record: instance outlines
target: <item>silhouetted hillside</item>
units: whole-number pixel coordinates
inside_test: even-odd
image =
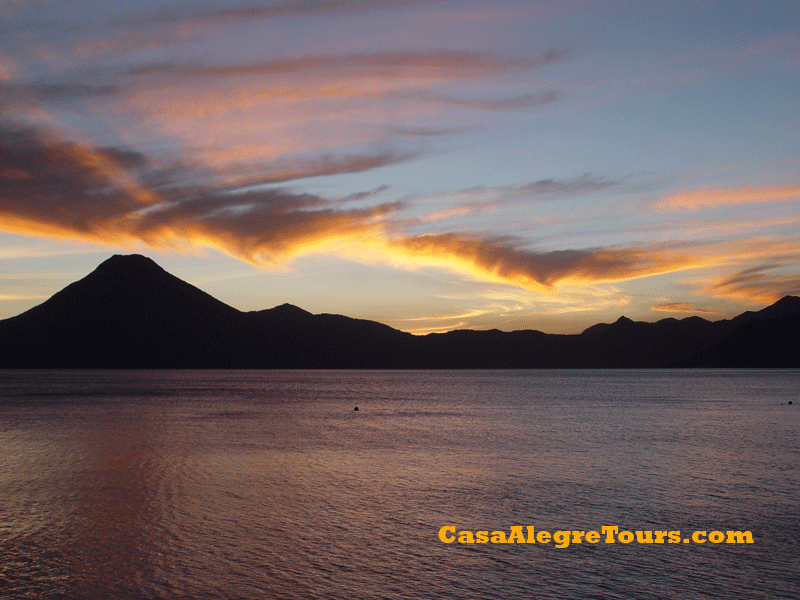
[[[241,312],[171,275],[148,258],[133,255],[112,257],[87,276],[63,289],[45,302],[16,317],[0,321],[0,367],[249,368],[576,368],[689,367],[799,367],[800,357],[794,347],[800,328],[800,298],[788,296],[761,311],[744,313],[732,319],[713,322],[697,317],[664,319],[654,323],[635,322],[622,316],[612,324],[596,324],[578,335],[553,335],[531,330],[510,332],[461,330],[418,337],[375,322],[328,314],[315,315],[289,304],[262,311]]]
[[[211,366],[223,361],[241,320],[241,312],[166,272],[149,258],[133,255],[112,257],[83,279],[71,284],[43,303],[16,317],[0,322],[0,330],[7,341],[2,350],[2,365],[24,366],[105,367]]]

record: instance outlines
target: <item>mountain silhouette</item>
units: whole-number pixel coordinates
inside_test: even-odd
[[[800,297],[787,296],[758,312],[746,312],[732,319],[713,322],[696,316],[682,319],[667,318],[654,323],[638,322],[622,317],[610,324],[597,324],[576,335],[547,334],[530,330],[509,332],[460,330],[417,337],[376,322],[329,314],[314,314],[288,304],[261,311],[241,312],[166,272],[151,259],[137,255],[114,256],[101,264],[93,272],[55,294],[47,301],[15,317],[0,321],[0,368],[616,368],[667,367],[800,367],[800,356],[795,348],[800,330]]]

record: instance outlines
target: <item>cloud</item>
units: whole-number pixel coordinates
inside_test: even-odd
[[[710,314],[716,314],[716,311],[714,311],[697,307],[689,303],[684,303],[677,302],[673,303],[663,304],[651,306],[651,310],[672,313]]]
[[[6,108],[21,104],[54,103],[65,101],[87,98],[109,96],[116,94],[120,89],[116,86],[110,85],[96,86],[80,82],[48,83],[41,82],[29,83],[19,83],[9,80],[3,81],[0,77],[0,108]]]
[[[235,195],[214,195],[168,204],[142,214],[133,216],[128,228],[131,235],[153,247],[170,247],[176,243],[214,247],[253,265],[278,264],[287,259],[333,241],[351,238],[376,238],[382,231],[381,219],[401,208],[400,204],[391,202],[365,208],[344,210],[331,207],[329,202],[313,195],[290,193],[284,190],[267,190]]]
[[[194,62],[145,64],[128,70],[127,75],[131,77],[154,76],[169,76],[205,78],[282,76],[315,72],[329,76],[333,74],[345,74],[350,78],[368,73],[385,77],[411,78],[430,77],[449,79],[470,78],[498,72],[534,69],[559,60],[565,56],[566,51],[548,51],[533,57],[510,58],[484,53],[449,50],[433,50],[424,52],[406,51],[390,51],[344,55],[314,54],[257,62],[222,65],[214,65]]]
[[[400,209],[402,204],[394,202],[347,210],[336,207],[336,203],[311,194],[297,194],[279,189],[237,192],[227,188],[169,187],[159,190],[148,188],[145,177],[139,176],[129,168],[148,169],[145,157],[133,151],[107,148],[95,149],[70,142],[61,142],[37,130],[2,127],[0,134],[0,227],[7,232],[126,246],[143,243],[155,248],[187,249],[213,247],[253,264],[273,263],[332,240],[359,237],[375,238],[383,231],[382,219]]]
[[[251,164],[240,168],[228,167],[222,172],[216,174],[217,179],[224,180],[227,185],[235,184],[241,186],[252,186],[281,183],[296,180],[333,175],[359,173],[379,168],[403,163],[421,156],[419,152],[404,151],[388,148],[380,150],[358,154],[339,156],[329,154],[321,156],[291,157],[259,164]]]
[[[122,213],[153,204],[159,200],[151,191],[139,185],[126,169],[112,158],[107,149],[98,151],[70,142],[62,142],[33,129],[0,126],[0,211],[8,222],[16,221],[23,214],[25,219],[53,227],[90,233],[93,223],[104,223]]]
[[[453,330],[457,328],[481,329],[498,328],[508,331],[535,328],[546,319],[550,323],[549,330],[555,325],[560,333],[576,333],[594,322],[593,318],[588,316],[597,312],[612,309],[620,310],[630,303],[631,298],[614,285],[604,284],[559,285],[558,294],[545,295],[532,293],[527,289],[501,284],[493,284],[478,280],[468,281],[462,280],[448,287],[448,293],[438,295],[422,304],[406,307],[411,318],[386,319],[386,323],[402,330],[418,334]],[[568,315],[581,315],[577,316],[578,322],[585,320],[579,327]]]
[[[560,93],[553,91],[546,91],[505,98],[485,99],[479,99],[457,98],[425,91],[418,92],[396,92],[376,94],[382,98],[408,100],[452,105],[464,108],[493,111],[516,110],[536,107],[554,102],[559,99]]]
[[[454,192],[416,198],[425,202],[438,201],[451,201],[457,203],[453,206],[433,211],[417,217],[418,222],[427,223],[463,215],[478,213],[510,205],[579,197],[623,185],[623,180],[611,179],[602,175],[587,173],[579,177],[559,179],[541,179],[518,185],[486,187],[482,186],[459,190]]]
[[[757,265],[740,270],[730,275],[716,278],[712,284],[707,286],[703,291],[717,297],[732,298],[752,304],[770,304],[787,295],[800,296],[800,272],[798,268],[799,257],[795,255],[794,260],[786,260],[778,262]]]
[[[448,219],[459,216],[474,214],[486,208],[487,207],[477,204],[471,205],[463,205],[430,212],[424,214],[416,218],[416,221],[420,223],[430,223]]]
[[[366,263],[377,262],[413,270],[427,266],[459,272],[476,281],[495,282],[550,294],[569,286],[614,282],[695,268],[743,265],[735,274],[703,283],[707,294],[768,301],[799,290],[797,240],[783,238],[640,245],[540,251],[523,248],[510,239],[458,233],[404,235],[403,228],[474,211],[474,207],[446,209],[415,220],[399,219],[397,214],[408,206],[401,202],[374,203],[373,197],[387,189],[383,187],[335,200],[263,185],[241,188],[241,173],[234,183],[219,180],[214,174],[179,166],[166,169],[155,168],[147,156],[130,148],[96,147],[60,140],[39,129],[4,126],[0,128],[0,228],[7,232],[128,247],[142,243],[157,249],[195,250],[212,247],[251,264],[282,266],[295,256],[323,251]],[[388,150],[371,155],[331,156],[264,165],[264,173],[248,181],[255,184],[373,169],[409,158],[402,153]],[[603,177],[587,175],[578,178],[559,180],[542,179],[509,188],[522,195],[560,196],[604,189],[614,183]],[[747,265],[765,256],[772,256],[771,262]],[[345,204],[358,201],[358,207],[345,208]]]
[[[17,61],[5,54],[0,54],[0,82],[8,81],[12,79],[14,74],[19,68]]]
[[[106,147],[98,148],[58,140],[34,129],[2,127],[0,133],[0,223],[7,232],[125,246],[143,243],[153,248],[191,250],[210,246],[254,265],[279,265],[294,256],[310,252],[334,242],[346,244],[358,260],[386,262],[408,267],[431,265],[467,273],[478,280],[495,281],[549,293],[559,283],[619,281],[691,267],[691,258],[653,248],[600,248],[538,252],[517,248],[506,239],[484,239],[455,234],[397,236],[394,215],[406,205],[397,201],[343,210],[344,201],[369,199],[371,192],[335,201],[312,194],[295,193],[277,188],[243,190],[227,186],[182,186],[177,183],[156,188],[148,185],[153,168],[145,156],[133,150]],[[353,168],[353,156],[340,162],[328,161],[326,173]],[[387,162],[385,158],[359,166],[371,169]],[[353,248],[370,249],[363,258]]]
[[[372,10],[401,8],[409,6],[436,4],[444,0],[284,0],[276,2],[254,6],[245,6],[191,13],[163,10],[143,18],[137,23],[160,25],[177,22],[206,23],[260,19],[271,19],[340,14]]]
[[[705,188],[666,197],[654,203],[654,208],[661,210],[676,211],[681,209],[695,211],[705,208],[712,208],[744,204],[755,204],[800,201],[800,184],[723,189],[719,188]]]
[[[737,53],[736,59],[747,60],[765,57],[774,59],[791,64],[800,62],[800,34],[796,31],[789,31],[751,42]]]
[[[495,198],[516,199],[524,201],[532,198],[543,199],[554,199],[576,197],[622,185],[623,180],[611,179],[603,175],[587,173],[579,177],[559,179],[545,179],[535,180],[519,185],[487,187],[480,186],[461,190],[454,194],[458,197],[467,198],[471,197],[480,198],[486,197]]]
[[[475,128],[457,127],[417,127],[398,126],[389,128],[390,133],[397,135],[415,137],[428,137],[458,135],[475,131]]]
[[[389,246],[424,264],[439,265],[468,272],[480,279],[508,283],[550,294],[555,284],[612,282],[626,280],[691,268],[696,265],[691,257],[654,248],[597,248],[540,252],[518,248],[501,239],[488,240],[457,234],[428,234],[392,240]]]
[[[60,140],[40,129],[1,126],[0,131],[0,228],[6,232],[129,247],[143,244],[153,248],[193,251],[211,247],[255,266],[284,268],[294,256],[324,252],[365,263],[381,263],[412,271],[428,266],[462,273],[474,281],[493,282],[548,294],[592,284],[622,281],[693,268],[742,264],[771,253],[773,261],[705,284],[707,293],[761,301],[800,292],[800,277],[792,270],[798,261],[797,240],[753,240],[695,244],[649,245],[537,251],[518,246],[511,239],[451,233],[409,236],[402,233],[405,222],[397,216],[407,205],[399,201],[374,204],[374,196],[386,190],[384,186],[335,200],[266,186],[244,188],[215,181],[212,173],[204,184],[188,185],[198,174],[188,168],[156,169],[146,155],[129,148],[96,147]],[[323,157],[317,163],[301,160],[292,168],[288,162],[280,179],[273,170],[272,181],[373,169],[408,157],[388,151],[370,156]],[[586,191],[609,184],[604,178],[586,176],[569,180],[538,180],[515,188],[546,195]],[[270,181],[268,171],[259,181]]]
[[[620,185],[622,181],[608,178],[602,175],[586,173],[580,177],[560,180],[546,179],[536,180],[520,186],[503,188],[510,191],[515,191],[527,195],[531,194],[552,197],[569,197],[591,193]]]
[[[548,51],[528,57],[506,57],[490,53],[447,50],[395,51],[347,54],[308,54],[261,61],[216,65],[205,62],[173,62],[142,64],[119,75],[115,67],[109,68],[107,77],[119,90],[107,122],[123,121],[138,124],[137,131],[125,132],[127,139],[147,132],[150,138],[163,138],[162,145],[183,146],[184,160],[200,162],[217,171],[303,153],[324,153],[332,147],[354,147],[386,142],[393,137],[433,137],[471,130],[467,127],[454,127],[447,117],[460,108],[497,111],[518,110],[552,102],[558,97],[555,91],[507,94],[496,91],[497,97],[485,98],[484,80],[492,78],[496,89],[503,87],[495,77],[514,77],[514,88],[520,87],[516,73],[562,59],[564,51]],[[444,89],[448,84],[467,82],[458,95]],[[423,115],[422,125],[398,130],[392,126],[398,123],[419,123]]]

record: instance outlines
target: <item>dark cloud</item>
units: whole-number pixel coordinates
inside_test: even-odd
[[[331,240],[361,235],[376,235],[381,229],[380,220],[403,207],[393,202],[347,210],[336,207],[341,204],[312,194],[299,194],[275,188],[243,192],[226,188],[174,186],[166,190],[157,190],[147,186],[147,178],[135,172],[149,169],[145,156],[128,149],[104,148],[96,149],[69,142],[62,142],[31,128],[13,128],[0,126],[0,222],[3,229],[10,232],[79,239],[116,245],[143,242],[155,247],[214,246],[249,262],[258,263],[274,260],[274,255],[289,255],[305,247]]]
[[[277,257],[297,253],[299,249],[332,240],[362,235],[374,235],[379,219],[398,210],[401,206],[394,202],[360,209],[342,210],[331,207],[329,202],[319,197],[307,194],[293,194],[283,190],[271,189],[243,194],[204,197],[158,207],[138,217],[131,228],[131,233],[148,243],[157,246],[176,240],[192,243],[201,240],[223,249],[231,254],[254,264],[273,261]]]
[[[602,248],[537,252],[513,246],[513,240],[500,238],[486,239],[454,234],[415,236],[386,240],[386,219],[405,207],[399,201],[343,210],[344,202],[364,200],[386,189],[382,188],[332,201],[314,194],[295,193],[279,188],[243,190],[209,186],[154,188],[146,183],[151,167],[145,156],[129,148],[94,148],[58,140],[32,128],[0,127],[0,222],[6,231],[121,245],[144,243],[154,247],[214,247],[255,265],[273,262],[330,241],[351,239],[372,242],[414,258],[431,259],[474,271],[476,276],[497,279],[525,287],[550,287],[561,281],[612,281],[644,276],[686,266],[689,259],[652,249]]]
[[[147,201],[145,196],[138,194],[135,188],[115,179],[124,174],[105,155],[70,142],[61,142],[33,129],[0,127],[0,212],[8,223],[20,220],[41,224],[44,229],[71,231],[81,235],[90,235],[101,224],[107,224],[117,216],[142,207]]]
[[[42,82],[22,83],[10,81],[0,81],[0,109],[22,103],[28,104],[49,103],[96,97],[112,96],[120,91],[116,85],[95,85],[79,82],[46,83]]]
[[[611,179],[605,176],[587,173],[580,177],[560,180],[544,179],[533,181],[515,188],[510,188],[527,195],[562,197],[568,197],[581,195],[621,185],[622,181]]]
[[[146,156],[139,152],[130,149],[109,147],[96,148],[96,152],[105,156],[119,165],[128,169],[135,169],[149,166],[149,162]]]

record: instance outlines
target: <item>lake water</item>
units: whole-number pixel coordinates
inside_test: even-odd
[[[609,371],[0,371],[0,596],[10,598],[192,598],[196,599],[615,598],[800,598],[800,370]],[[680,543],[577,543],[447,544],[439,540],[440,527],[511,534],[514,525],[549,531],[680,531]],[[695,531],[751,531],[753,544],[682,543]]]

